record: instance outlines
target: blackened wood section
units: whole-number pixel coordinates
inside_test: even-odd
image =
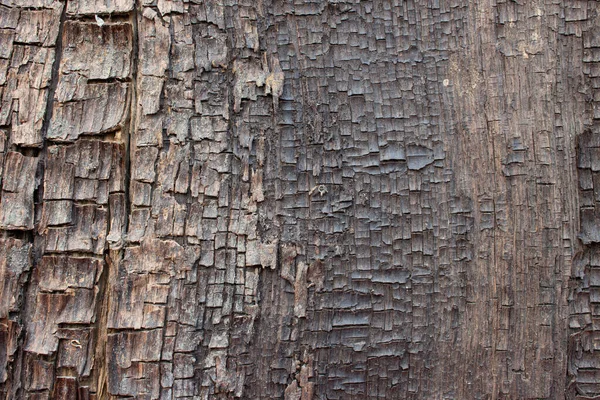
[[[569,392],[583,396],[592,397],[600,394],[600,355],[597,343],[600,332],[600,285],[599,276],[600,258],[600,213],[598,191],[598,173],[600,169],[600,113],[597,102],[600,95],[600,40],[598,36],[599,24],[585,23],[581,29],[583,60],[583,74],[586,84],[584,93],[586,101],[584,107],[587,117],[584,131],[578,136],[576,164],[578,168],[578,186],[580,214],[579,238],[583,245],[579,252],[575,255],[571,282],[570,315],[569,324],[570,332],[568,345],[570,356],[568,370],[571,377]],[[596,11],[588,9],[575,16],[573,20],[585,20],[587,13]]]
[[[371,1],[251,0],[0,0],[0,399],[376,399],[590,399],[600,396],[600,197],[600,22],[596,0]]]

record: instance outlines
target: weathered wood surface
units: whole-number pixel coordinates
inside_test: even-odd
[[[0,0],[0,397],[4,399],[363,399],[590,399],[600,395],[600,255],[600,17],[597,1],[572,0],[330,1],[288,0]]]

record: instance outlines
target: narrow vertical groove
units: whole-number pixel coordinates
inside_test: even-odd
[[[104,252],[105,268],[98,284],[99,292],[99,300],[96,305],[97,322],[95,326],[97,339],[94,358],[95,368],[94,375],[97,399],[110,398],[108,387],[108,375],[107,352],[112,350],[107,348],[108,328],[108,314],[110,306],[112,287],[118,278],[118,268],[124,257],[127,244],[127,235],[131,214],[130,186],[131,180],[131,139],[136,130],[138,101],[137,94],[138,43],[138,1],[135,1],[134,7],[129,14],[129,21],[132,26],[132,46],[130,90],[128,116],[123,125],[121,133],[123,157],[124,196],[125,200],[124,209],[125,218],[120,245],[113,250],[107,247]]]

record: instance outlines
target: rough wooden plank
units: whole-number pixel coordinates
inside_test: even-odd
[[[127,13],[133,10],[135,2],[130,0],[112,0],[108,1],[102,0],[95,0],[91,1],[87,0],[76,0],[68,2],[67,6],[67,13],[70,15],[79,15],[102,14]]]
[[[55,96],[56,103],[48,131],[48,137],[60,141],[73,141],[83,134],[97,134],[121,128],[127,115],[129,100],[129,83],[114,81],[128,78],[131,74],[132,28],[131,24],[110,24],[84,23],[73,21],[66,21],[63,31],[62,43],[70,43],[62,48],[59,81]],[[100,54],[97,49],[105,49]]]
[[[2,319],[2,323],[0,326],[0,336],[2,345],[0,347],[0,384],[6,383],[11,373],[11,365],[14,360],[14,357],[19,347],[18,341],[21,331],[21,325],[17,322],[10,320]]]
[[[34,202],[33,195],[36,185],[36,172],[38,160],[36,157],[28,157],[16,152],[9,152],[6,156],[4,178],[2,184],[2,196],[0,200],[0,229],[11,229],[26,230],[33,229],[34,209]]]
[[[131,73],[131,61],[133,46],[132,40],[133,38],[132,25],[127,23],[122,24],[106,23],[101,25],[97,23],[83,23],[76,21],[68,21],[64,24],[62,40],[64,45],[61,58],[60,73],[67,76],[74,74],[88,79],[105,80],[111,78],[118,78],[123,79],[129,77]],[[61,83],[67,85],[66,76]],[[63,96],[57,96],[62,100]]]
[[[23,295],[23,288],[28,278],[26,274],[31,267],[31,244],[17,239],[0,239],[0,282],[2,282],[0,294],[1,295],[0,310],[0,319],[8,318],[10,312],[18,312],[22,306],[21,302]]]
[[[11,141],[16,144],[27,146],[39,147],[42,142],[41,130],[46,109],[46,105],[51,76],[51,70],[55,55],[54,50],[42,47],[33,46],[15,45],[13,49],[12,62],[8,69],[6,77],[8,84],[7,89],[4,93],[2,113],[8,120],[11,110],[16,113],[13,117],[13,125],[11,135]]]
[[[73,141],[83,134],[99,134],[114,131],[121,128],[127,114],[128,94],[128,83],[98,83],[85,85],[81,96],[66,99],[55,108],[48,132],[48,138],[58,141]]]
[[[1,0],[0,5],[0,245],[0,290],[0,398],[291,399],[401,398],[406,399],[578,399],[599,396],[598,316],[600,312],[599,131],[600,46],[594,1],[499,2],[247,1],[111,1]]]

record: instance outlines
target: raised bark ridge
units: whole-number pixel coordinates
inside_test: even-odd
[[[596,1],[429,1],[67,0],[0,0],[0,396],[5,399],[196,399],[223,398],[270,399],[585,399],[600,395],[600,355],[596,354],[600,309],[600,196],[595,186],[600,168],[600,25]]]

